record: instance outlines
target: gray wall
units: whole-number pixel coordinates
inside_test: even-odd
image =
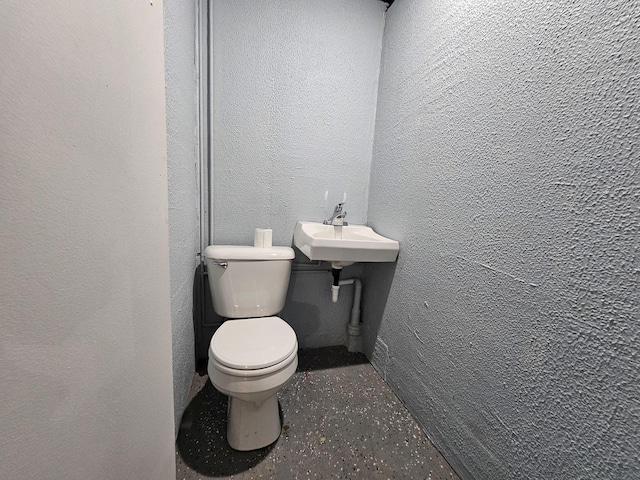
[[[213,0],[213,129],[213,244],[252,244],[254,227],[272,228],[274,245],[290,245],[296,220],[320,221],[330,215],[334,205],[347,196],[348,221],[361,224],[367,217],[369,173],[373,140],[377,87],[385,5],[377,0],[276,2],[264,1]],[[301,346],[319,346],[345,343],[350,297],[343,294],[339,306],[330,303],[330,273],[294,273],[287,306],[282,316],[296,329]]]
[[[640,385],[638,273],[640,92],[640,3],[627,1],[556,4],[539,1],[521,3],[397,0],[390,9],[385,29],[368,216],[374,229],[402,242],[398,267],[368,268],[366,292],[367,347],[372,360],[462,476],[489,479],[526,478],[638,478],[640,474]]]
[[[195,61],[195,1],[164,0],[165,71],[166,87],[168,178],[171,308],[172,330],[175,428],[177,433],[194,373],[193,280],[199,247],[198,180],[198,159],[196,78]]]
[[[0,19],[0,430],[0,479],[175,479],[167,211],[167,181],[162,7],[156,3],[123,1],[88,4],[83,0],[56,3],[24,0],[3,3]]]

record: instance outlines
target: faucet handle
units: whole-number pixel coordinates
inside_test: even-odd
[[[346,202],[342,202],[340,203],[339,203],[335,206],[333,214],[329,220],[325,220],[324,219],[323,224],[328,225],[334,225],[334,221],[337,219],[341,220],[346,216],[346,212],[343,212],[343,207],[345,203]],[[342,223],[339,224],[342,225]]]

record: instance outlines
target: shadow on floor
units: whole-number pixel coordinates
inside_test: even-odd
[[[276,443],[261,449],[248,452],[241,452],[231,449],[226,440],[226,419],[227,397],[215,389],[209,379],[190,402],[184,414],[177,442],[177,447],[182,461],[192,469],[205,476],[216,477],[230,476],[248,470],[261,462],[274,447]],[[345,347],[328,347],[317,349],[304,349],[299,351],[297,372],[307,372],[369,363],[363,353],[348,353]],[[201,364],[197,372],[201,375],[206,375],[206,364]]]
[[[368,363],[366,356],[362,353],[356,353],[348,352],[345,346],[336,346],[334,347],[328,347],[312,349],[303,349],[298,351],[298,372],[307,371],[312,371],[343,367]]]

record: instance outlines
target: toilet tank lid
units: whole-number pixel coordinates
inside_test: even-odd
[[[295,255],[293,249],[289,247],[279,246],[264,248],[249,246],[221,245],[211,245],[206,248],[204,252],[204,257],[220,260],[289,260],[293,259]]]

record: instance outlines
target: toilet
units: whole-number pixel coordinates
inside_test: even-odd
[[[255,450],[271,444],[280,436],[281,424],[277,396],[278,390],[288,382],[296,371],[298,361],[297,354],[298,344],[294,330],[283,320],[275,315],[283,309],[286,296],[294,251],[288,247],[261,248],[246,246],[213,245],[206,248],[204,253],[215,313],[226,319],[212,337],[209,348],[208,375],[215,388],[229,397],[228,406],[227,441],[233,449],[243,451]]]

